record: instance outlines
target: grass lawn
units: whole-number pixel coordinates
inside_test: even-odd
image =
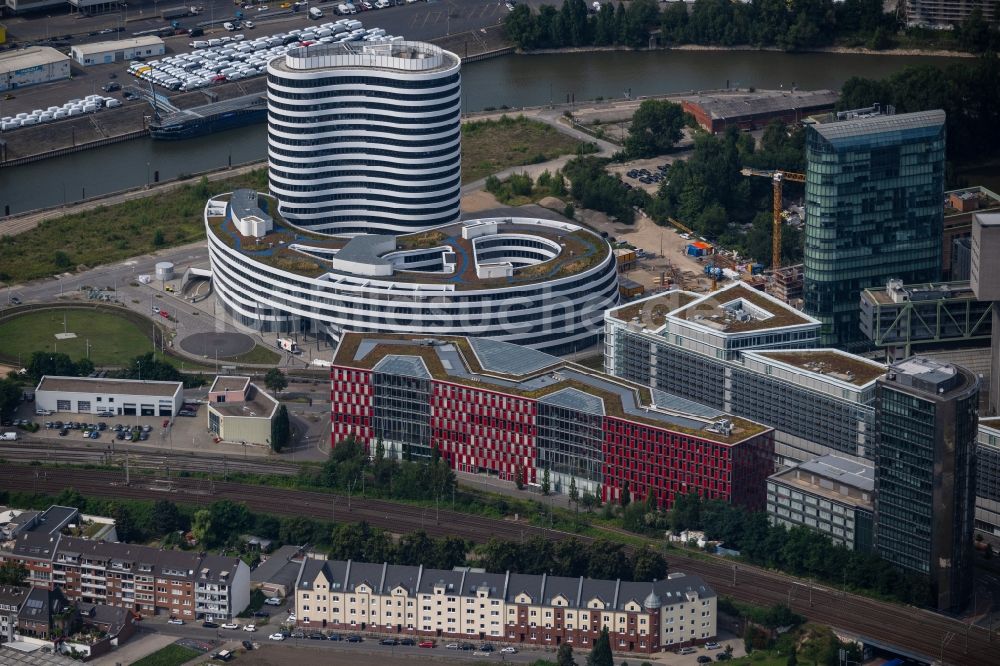
[[[96,366],[117,365],[123,361],[152,350],[152,341],[149,333],[145,333],[133,322],[112,313],[74,309],[30,312],[0,324],[0,356],[16,360],[19,355],[24,364],[34,351],[48,351],[64,353],[75,361],[86,357],[87,339],[90,343],[90,358]],[[64,316],[66,331],[77,334],[76,339],[56,340],[55,334],[64,332]]]
[[[226,365],[237,364],[277,365],[281,358],[279,354],[267,348],[257,344],[253,349],[243,354],[223,359],[220,358],[220,363],[224,361]]]
[[[192,182],[170,191],[111,206],[99,206],[90,210],[45,221],[36,228],[22,234],[0,237],[0,281],[21,282],[73,270],[80,265],[91,267],[125,259],[168,247],[204,239],[202,213],[207,199],[211,194],[228,191],[240,186],[266,190],[266,170],[259,169],[241,176],[214,182]]]
[[[175,644],[171,644],[133,663],[132,666],[178,666],[202,654],[195,649]]]
[[[519,116],[515,118],[505,116],[499,120],[478,121],[462,124],[462,183],[472,182],[511,167],[543,162],[565,154],[575,153],[580,142],[560,132],[549,124]]]
[[[732,666],[786,666],[788,657],[780,655],[774,651],[760,651],[758,650],[748,656],[734,659],[727,662],[719,662]]]

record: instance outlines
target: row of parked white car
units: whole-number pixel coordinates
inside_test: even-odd
[[[360,21],[353,19],[341,19],[337,21],[303,29],[294,29],[290,31],[248,40],[241,34],[191,43],[194,52],[165,57],[161,60],[131,63],[128,70],[133,76],[171,90],[190,91],[218,83],[238,80],[263,74],[269,61],[301,46],[357,41],[384,43],[402,40],[402,37],[387,35],[385,30],[380,28],[365,29]]]
[[[115,98],[92,94],[83,99],[76,99],[70,100],[61,106],[51,106],[46,109],[37,109],[30,112],[22,112],[12,116],[0,118],[0,131],[8,131],[22,127],[36,125],[87,113],[93,113],[105,108],[112,108],[121,106],[122,102]]]

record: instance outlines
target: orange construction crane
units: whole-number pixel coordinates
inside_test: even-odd
[[[763,170],[748,168],[743,168],[740,173],[744,176],[755,176],[771,178],[773,186],[773,222],[772,245],[772,266],[775,271],[781,267],[782,214],[782,185],[784,180],[789,180],[795,182],[805,182],[805,174],[794,172],[778,170]]]

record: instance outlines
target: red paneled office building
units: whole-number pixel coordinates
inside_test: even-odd
[[[626,488],[634,499],[643,500],[652,492],[661,506],[669,507],[678,493],[693,492],[760,510],[765,506],[766,477],[773,471],[773,429],[659,391],[607,376],[538,351],[489,339],[444,337],[428,338],[347,333],[338,347],[332,369],[332,444],[351,436],[371,447],[380,440],[389,455],[428,458],[435,448],[459,471],[486,473],[514,483],[519,473],[525,483],[540,483],[544,469],[548,469],[554,490],[567,493],[572,480],[579,490],[596,493],[605,501],[617,501]]]

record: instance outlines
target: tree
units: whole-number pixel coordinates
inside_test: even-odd
[[[155,532],[159,535],[165,535],[181,528],[181,514],[176,504],[168,500],[160,499],[154,505],[152,515],[152,525]]]
[[[53,255],[53,263],[58,268],[68,268],[72,263],[68,254],[61,250],[56,250]]]
[[[595,642],[592,650],[587,659],[587,666],[614,666],[614,662],[611,647],[608,629],[606,625],[602,628],[601,634]]]
[[[557,666],[576,666],[576,663],[574,659],[572,646],[567,643],[562,643],[557,651],[556,660]]]
[[[620,497],[620,503],[622,507],[627,507],[631,502],[631,495],[630,490],[628,485],[626,484],[622,490]]]
[[[527,4],[519,4],[503,19],[503,29],[506,37],[521,49],[528,49],[534,47],[539,39],[539,29],[531,10]]]
[[[153,245],[156,247],[162,247],[165,243],[165,239],[163,231],[159,229],[157,229],[154,234],[153,241]]]
[[[624,144],[625,152],[630,159],[649,158],[669,152],[682,135],[682,130],[686,123],[687,116],[679,104],[660,100],[645,100],[640,105],[633,116],[629,132]]]
[[[115,530],[120,542],[125,542],[137,541],[142,540],[142,533],[138,528],[133,517],[132,513],[126,505],[119,503],[115,503],[110,513],[110,517],[115,520]]]
[[[26,585],[29,573],[27,567],[22,564],[11,561],[8,561],[0,566],[0,585],[9,585],[22,586]]]
[[[35,351],[31,356],[26,367],[28,374],[35,378],[40,378],[44,375],[69,376],[79,376],[77,364],[72,361],[69,356],[63,353]]]
[[[794,648],[789,654],[786,662],[786,666],[797,666],[797,662],[796,651]]]
[[[279,453],[290,443],[291,435],[290,421],[287,408],[284,404],[280,404],[275,415],[271,428],[270,446],[275,453]]]
[[[645,545],[634,554],[633,560],[634,578],[639,581],[663,580],[667,575],[668,567],[667,562],[663,555],[646,545]]]
[[[541,488],[543,495],[548,495],[551,490],[551,482],[550,473],[548,467],[546,466],[543,472],[543,476],[541,484]]]
[[[20,404],[23,394],[21,387],[13,379],[4,379],[0,381],[0,418],[6,419],[11,417]]]
[[[265,385],[272,394],[277,394],[284,390],[288,385],[287,379],[284,373],[278,368],[270,368],[265,375],[264,380]]]
[[[525,471],[522,464],[519,459],[515,467],[515,483],[518,490],[523,490],[525,481],[524,477]]]
[[[577,510],[579,507],[578,503],[580,495],[576,484],[575,477],[571,477],[569,489],[569,501],[572,503],[577,505]]]

